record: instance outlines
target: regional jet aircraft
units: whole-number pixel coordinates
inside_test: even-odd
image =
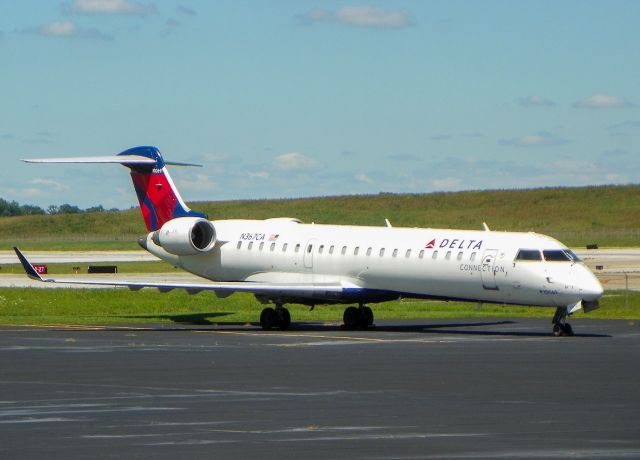
[[[201,283],[178,283],[43,279],[16,247],[16,252],[29,276],[39,281],[94,285],[124,286],[134,290],[150,287],[165,291],[184,289],[189,292],[212,291],[221,298],[236,292],[251,292],[265,307],[260,314],[260,325],[266,330],[274,328],[287,330],[292,320],[285,304],[321,305],[326,304],[353,304],[344,310],[343,320],[346,328],[366,328],[374,323],[374,315],[368,304],[405,298],[452,300],[548,307],[556,307],[552,323],[554,335],[573,335],[573,330],[565,318],[581,308],[586,312],[596,309],[603,290],[595,276],[569,248],[553,238],[533,233],[482,231],[443,229],[394,228],[389,224],[380,227],[306,224],[297,219],[284,217],[261,220],[208,220],[206,215],[190,210],[182,199],[165,166],[187,164],[165,161],[156,147],[135,147],[115,156],[26,160],[33,163],[119,163],[129,169],[149,234],[139,239],[140,246],[161,259],[207,280]]]

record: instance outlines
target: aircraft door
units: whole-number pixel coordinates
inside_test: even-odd
[[[316,251],[317,241],[316,239],[311,239],[306,243],[304,251],[304,264],[305,268],[312,269],[313,267],[313,262],[314,252]]]
[[[481,276],[482,282],[484,289],[491,290],[498,290],[498,289],[495,277],[495,264],[498,250],[492,249],[487,249],[484,253],[482,261],[482,265]]]

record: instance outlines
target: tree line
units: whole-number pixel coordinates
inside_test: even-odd
[[[56,205],[51,205],[45,209],[41,207],[33,205],[22,205],[15,201],[10,201],[0,198],[0,217],[35,215],[47,215],[70,214],[91,213],[100,212],[117,211],[116,208],[107,210],[101,205],[91,207],[84,209],[82,209],[77,206],[68,204]]]

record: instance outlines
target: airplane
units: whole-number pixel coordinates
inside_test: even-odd
[[[220,298],[239,292],[251,293],[265,306],[260,315],[261,328],[288,330],[292,321],[285,304],[302,304],[312,307],[329,304],[347,304],[342,317],[346,329],[368,328],[374,324],[374,314],[369,304],[407,298],[550,307],[556,307],[552,322],[554,336],[572,336],[574,331],[566,318],[581,309],[588,312],[598,308],[603,289],[598,280],[572,250],[551,237],[530,232],[493,232],[484,224],[484,230],[469,230],[392,227],[388,221],[381,227],[367,226],[306,224],[295,218],[281,217],[262,220],[209,220],[205,214],[192,210],[185,204],[169,174],[167,166],[200,166],[193,164],[165,161],[157,147],[141,146],[126,150],[114,156],[38,159],[22,160],[31,163],[117,163],[129,168],[141,211],[149,233],[138,240],[140,246],[160,259],[207,280],[201,283],[176,283],[70,279],[61,280],[41,277],[17,247],[15,251],[29,277],[42,282],[88,285],[123,286],[133,290],[157,288],[164,293],[179,288],[191,293],[212,291]]]

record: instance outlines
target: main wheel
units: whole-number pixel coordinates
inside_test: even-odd
[[[361,321],[361,317],[360,312],[358,308],[352,306],[345,309],[343,316],[344,327],[351,330],[356,329],[360,326]]]
[[[557,337],[563,335],[563,329],[561,324],[554,324],[553,329],[553,335]]]
[[[291,322],[291,317],[289,311],[285,308],[277,308],[275,311],[277,318],[277,326],[282,330],[288,330],[290,326]]]
[[[275,309],[270,307],[266,307],[261,313],[260,318],[260,323],[263,330],[269,330],[273,328],[276,324],[278,319]]]
[[[365,327],[373,325],[374,319],[374,317],[373,312],[371,308],[367,306],[364,306],[360,308],[360,310],[362,322]]]
[[[565,336],[574,336],[574,333],[572,327],[569,323],[565,323],[563,326],[563,332]]]

